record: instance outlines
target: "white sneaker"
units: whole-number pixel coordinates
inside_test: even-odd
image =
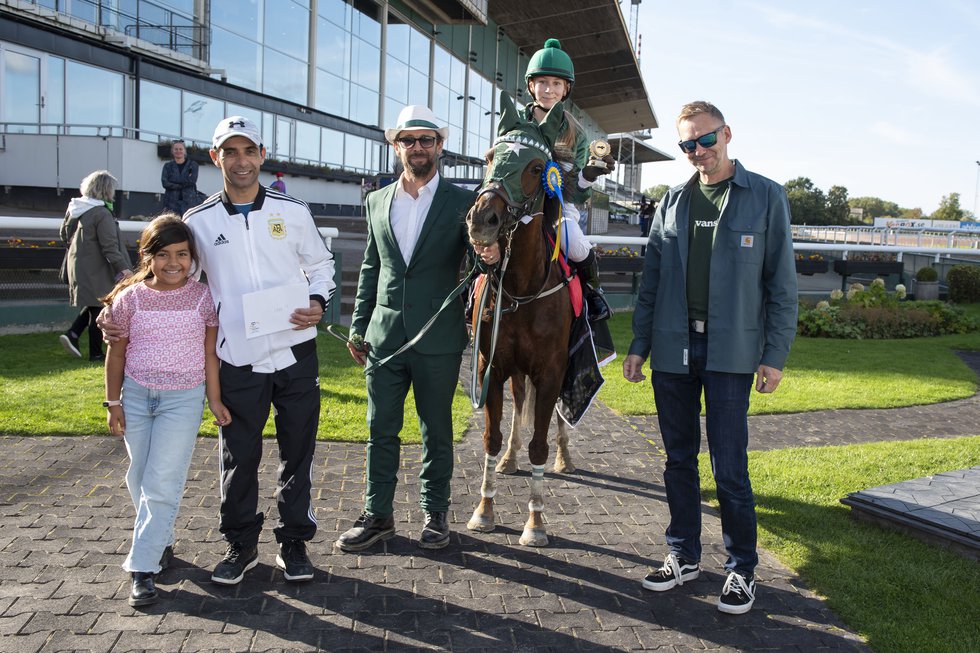
[[[659,592],[668,590],[685,582],[696,579],[699,575],[700,571],[699,563],[695,561],[688,561],[670,552],[664,560],[661,568],[647,575],[642,582],[642,587],[646,589]]]
[[[719,611],[729,614],[744,614],[752,608],[755,598],[755,582],[752,576],[744,576],[731,570],[727,578],[717,605]]]

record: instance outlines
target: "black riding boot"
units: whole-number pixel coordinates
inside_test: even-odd
[[[593,249],[582,262],[573,262],[577,273],[581,278],[584,284],[583,289],[588,309],[588,315],[590,322],[596,322],[608,319],[611,313],[610,308],[604,297],[599,278],[598,260]]]

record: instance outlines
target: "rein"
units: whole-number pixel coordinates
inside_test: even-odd
[[[491,372],[499,331],[500,321],[503,313],[516,312],[519,307],[557,292],[567,286],[571,278],[563,275],[560,283],[545,291],[550,276],[548,272],[554,261],[546,261],[544,278],[541,286],[535,294],[522,296],[511,295],[504,287],[504,280],[511,256],[513,236],[521,222],[519,216],[508,229],[506,236],[506,246],[501,261],[499,275],[489,271],[487,283],[482,290],[476,312],[477,316],[473,339],[474,344],[471,353],[471,371],[470,396],[472,408],[477,409],[484,407],[488,391]],[[479,345],[483,322],[482,318],[488,298],[494,291],[498,299],[495,303],[490,335],[490,348],[487,358],[488,362],[481,385],[478,371]],[[505,311],[502,301],[505,297],[512,303]],[[543,216],[543,211],[531,213],[529,211],[524,215]],[[496,288],[492,287],[490,279],[497,278]],[[512,214],[509,208],[517,206],[508,202],[508,213]],[[477,398],[477,390],[478,384],[482,388]],[[506,201],[503,194],[495,193]],[[533,199],[540,197],[540,192]]]

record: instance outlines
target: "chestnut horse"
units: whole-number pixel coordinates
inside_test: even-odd
[[[479,333],[479,376],[485,382],[484,476],[480,501],[466,527],[486,533],[494,529],[493,499],[496,491],[495,471],[502,442],[501,424],[505,382],[511,378],[517,416],[524,401],[525,379],[534,388],[533,433],[528,449],[532,470],[528,519],[519,542],[523,545],[544,546],[549,542],[543,522],[544,468],[548,455],[548,430],[566,370],[569,338],[573,315],[564,273],[558,263],[550,261],[552,249],[545,228],[556,221],[560,200],[546,197],[542,178],[547,166],[554,166],[551,153],[563,111],[558,104],[541,125],[522,120],[508,95],[501,94],[502,113],[492,151],[487,176],[467,217],[470,240],[479,245],[500,244],[501,263],[487,275],[474,304],[473,321],[474,333]]]

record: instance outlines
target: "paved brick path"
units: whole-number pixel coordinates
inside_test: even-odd
[[[417,505],[418,447],[405,447],[396,511],[398,536],[375,553],[354,556],[333,550],[332,542],[362,508],[364,445],[320,443],[314,482],[319,531],[310,548],[319,573],[311,584],[287,585],[274,567],[275,546],[267,530],[260,545],[261,563],[238,588],[218,587],[209,582],[210,570],[225,551],[217,531],[217,441],[202,439],[198,443],[178,524],[177,562],[160,579],[163,600],[141,612],[127,607],[128,579],[120,569],[133,521],[125,484],[126,454],[122,442],[106,437],[0,439],[0,651],[282,651],[392,651],[415,650],[490,651],[717,650],[868,650],[799,579],[765,551],[761,552],[759,597],[752,613],[736,618],[715,610],[725,556],[716,513],[704,508],[705,571],[697,581],[661,595],[642,590],[639,580],[663,554],[662,535],[668,519],[662,484],[663,459],[653,421],[621,418],[597,404],[572,436],[577,472],[563,476],[547,473],[547,522],[552,545],[536,550],[517,545],[528,500],[528,472],[501,479],[497,502],[498,530],[489,534],[469,533],[464,525],[479,494],[482,416],[477,414],[457,452],[451,546],[441,552],[423,552],[414,545],[422,517]],[[975,434],[980,420],[980,402],[975,398],[944,405],[887,411],[887,421],[873,411],[844,411],[752,419],[753,443],[761,447],[852,442],[876,434],[875,438]],[[274,514],[275,447],[267,441],[261,474],[263,511]]]

